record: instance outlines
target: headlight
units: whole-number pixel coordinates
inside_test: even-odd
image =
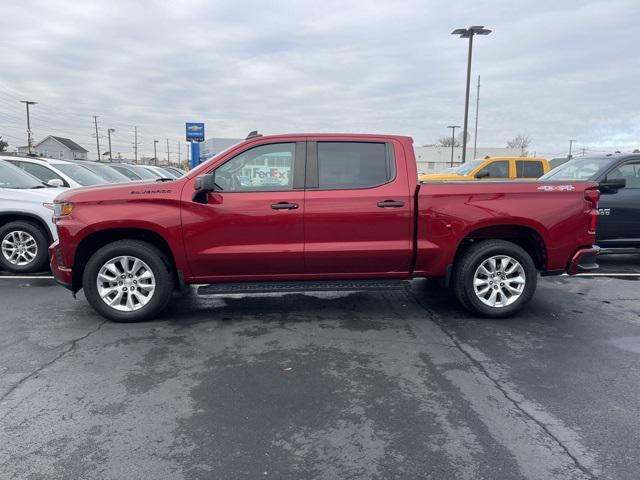
[[[64,203],[54,203],[53,206],[54,215],[58,217],[65,216],[67,216],[71,214],[73,209],[73,205],[71,203],[67,202],[62,202]]]
[[[46,208],[50,210],[54,210],[54,204],[52,203],[43,203],[42,205]]]

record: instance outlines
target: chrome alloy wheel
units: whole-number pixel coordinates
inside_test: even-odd
[[[526,280],[525,271],[521,264],[515,259],[506,255],[495,255],[483,261],[476,270],[473,279],[474,291],[477,297],[486,305],[496,308],[501,308],[512,304],[521,296],[524,291]]]
[[[151,269],[144,261],[132,256],[120,256],[108,260],[100,269],[97,276],[97,288],[99,296],[108,306],[116,310],[126,312],[136,311],[148,304],[154,294],[156,287],[155,277]]]
[[[24,231],[18,230],[14,230],[6,234],[0,245],[1,250],[3,255],[8,262],[14,265],[23,266],[30,264],[36,258],[38,251],[37,243],[33,236]]]

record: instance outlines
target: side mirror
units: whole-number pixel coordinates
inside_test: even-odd
[[[51,187],[62,187],[64,186],[64,182],[60,179],[58,178],[54,178],[47,181],[47,185]]]
[[[602,192],[611,193],[616,193],[618,190],[626,187],[626,179],[621,177],[615,177],[613,178],[606,178],[599,183],[599,188]]]
[[[212,173],[201,175],[195,178],[194,191],[192,198],[194,202],[206,204],[208,202],[207,198],[209,193],[215,191],[216,187],[215,180],[215,172]]]
[[[476,179],[486,178],[490,177],[490,172],[487,170],[480,170],[475,176]]]

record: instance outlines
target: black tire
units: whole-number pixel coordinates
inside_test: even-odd
[[[527,304],[533,296],[536,289],[538,272],[530,255],[521,247],[511,242],[502,240],[484,240],[476,243],[468,248],[461,256],[455,265],[452,280],[452,288],[457,298],[463,306],[473,314],[490,318],[502,318],[512,316]],[[476,271],[483,262],[497,255],[506,255],[518,261],[524,270],[525,284],[520,296],[511,304],[493,307],[484,303],[475,293],[474,284],[474,278]]]
[[[103,246],[92,255],[86,265],[82,281],[85,296],[93,308],[101,315],[109,320],[116,322],[137,322],[152,319],[166,308],[171,299],[174,286],[174,278],[172,265],[162,251],[147,242],[136,240],[121,240]],[[105,263],[117,256],[129,256],[138,258],[147,264],[155,277],[156,287],[148,303],[137,310],[129,311],[120,311],[107,305],[98,292],[97,280],[99,271]]]
[[[25,265],[19,265],[11,263],[2,250],[0,253],[0,268],[5,269],[13,273],[28,273],[39,272],[47,270],[49,261],[48,253],[49,239],[48,235],[43,227],[33,222],[20,220],[7,223],[0,228],[0,245],[5,238],[13,232],[24,232],[31,236],[35,241],[37,250],[34,258]]]

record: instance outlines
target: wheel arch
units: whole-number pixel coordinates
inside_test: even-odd
[[[9,223],[15,221],[28,221],[36,224],[43,229],[45,233],[50,245],[53,241],[53,237],[51,231],[49,227],[43,219],[39,216],[35,214],[27,212],[13,211],[3,211],[0,215],[0,228]]]
[[[526,251],[531,257],[537,269],[542,271],[546,270],[547,262],[547,248],[544,236],[541,232],[532,226],[515,223],[509,224],[495,224],[482,226],[467,232],[459,243],[456,250],[452,264],[455,265],[460,257],[469,246],[483,240],[506,240],[518,245]]]
[[[169,262],[168,266],[175,276],[174,280],[179,281],[179,273],[176,268],[176,261],[171,248],[169,244],[162,235],[153,230],[142,228],[111,228],[90,233],[81,240],[76,249],[73,264],[72,292],[76,293],[82,286],[82,279],[87,262],[94,253],[107,244],[112,243],[118,240],[138,240],[146,242],[153,245],[157,248],[164,254],[166,262]]]

